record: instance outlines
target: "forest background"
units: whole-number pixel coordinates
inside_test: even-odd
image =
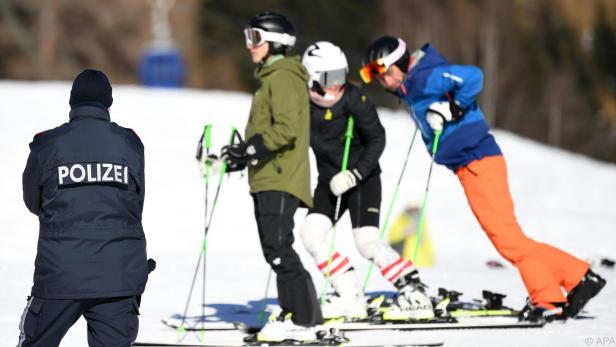
[[[479,102],[491,126],[510,131],[535,140],[607,161],[616,162],[616,0],[325,0],[297,1],[269,0],[252,1],[232,0],[164,0],[170,5],[169,20],[173,41],[183,56],[186,65],[185,86],[192,88],[230,90],[250,92],[255,88],[254,67],[246,51],[242,30],[252,15],[267,10],[282,12],[294,22],[298,32],[298,41],[292,53],[301,54],[308,45],[319,40],[330,41],[342,47],[349,61],[350,79],[357,82],[362,52],[373,39],[385,34],[402,37],[412,51],[429,41],[453,63],[476,65],[484,70],[484,86]],[[97,68],[107,72],[113,84],[139,84],[139,63],[153,38],[151,7],[157,0],[44,0],[0,0],[0,79],[23,80],[71,80],[83,68]],[[395,109],[403,106],[393,97],[372,85],[367,87],[377,104]],[[214,112],[214,110],[195,110],[195,112]]]

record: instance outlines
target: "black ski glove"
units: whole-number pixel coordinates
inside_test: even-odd
[[[252,137],[247,141],[246,146],[246,153],[250,160],[252,165],[256,165],[258,161],[263,159],[269,155],[272,152],[266,148],[264,144],[263,139],[261,135],[257,134]]]
[[[461,120],[467,111],[458,105],[457,105],[453,100],[449,102],[453,122]]]
[[[221,151],[220,159],[227,163],[227,172],[232,172],[239,171],[243,170],[246,166],[248,161],[248,156],[246,153],[246,144],[242,142],[238,143],[224,146]]]
[[[242,142],[236,144],[228,145],[222,148],[221,159],[226,161],[228,165],[228,172],[239,171],[244,169],[247,164],[255,165],[260,161],[272,153],[265,146],[261,135],[257,134],[250,138],[246,143]]]

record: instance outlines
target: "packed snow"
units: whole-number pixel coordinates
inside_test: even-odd
[[[148,242],[148,255],[156,259],[159,267],[151,274],[142,303],[138,341],[176,341],[177,333],[161,324],[159,319],[182,313],[203,237],[204,209],[204,184],[194,157],[196,144],[205,124],[214,124],[212,139],[215,153],[228,140],[232,125],[243,129],[250,107],[250,94],[215,91],[149,89],[132,86],[115,86],[111,120],[135,130],[146,147],[146,198],[143,222]],[[504,131],[494,131],[495,136],[507,159],[510,185],[519,221],[530,237],[555,245],[582,258],[615,257],[616,231],[616,166],[542,145]],[[0,192],[2,239],[0,247],[0,346],[16,345],[19,332],[18,323],[31,288],[39,220],[23,206],[21,191],[21,176],[29,152],[28,145],[34,134],[68,121],[70,82],[22,82],[0,81]],[[486,261],[500,258],[472,215],[456,177],[446,167],[436,166],[433,172],[429,195],[427,218],[436,255],[434,267],[421,269],[421,275],[434,295],[438,286],[462,291],[465,299],[479,298],[483,289],[509,294],[504,303],[517,308],[523,306],[526,294],[517,271],[503,260],[505,269],[488,269]],[[242,310],[260,310],[269,269],[261,254],[246,177],[233,173],[224,179],[208,239],[207,259],[206,312],[212,320],[229,320],[229,314]],[[351,340],[377,344],[444,342],[446,346],[585,346],[616,345],[616,291],[614,270],[596,266],[596,271],[609,281],[601,294],[589,303],[584,314],[595,318],[548,325],[542,329],[356,332],[346,334]],[[414,128],[406,112],[381,109],[380,115],[387,132],[387,146],[380,162],[383,172],[383,211],[389,204]],[[394,210],[394,218],[409,202],[420,200],[424,192],[430,160],[425,147],[416,141]],[[360,275],[365,274],[369,264],[355,250],[349,223],[346,217],[339,225],[336,243],[338,249],[349,256]],[[87,345],[85,321],[81,318],[67,334],[61,346],[83,346]],[[313,262],[297,238],[295,246],[311,275],[319,292],[323,287],[323,281]],[[206,332],[205,343],[241,342],[240,332]],[[201,279],[199,277],[188,314],[193,316],[201,313]],[[368,291],[392,291],[392,287],[374,271]],[[295,216],[296,233],[307,211],[299,210]],[[198,343],[197,334],[187,334],[182,341]],[[276,293],[272,284],[267,301],[272,306]],[[210,203],[217,180],[212,180]],[[316,173],[312,157],[314,187]]]

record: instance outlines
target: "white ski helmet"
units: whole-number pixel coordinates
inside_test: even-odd
[[[322,87],[330,87],[337,83],[343,86],[346,82],[346,76],[348,73],[348,65],[346,57],[344,53],[338,46],[326,41],[319,41],[309,46],[304,53],[302,60],[303,64],[311,76],[308,82],[309,89],[313,87],[315,81]]]

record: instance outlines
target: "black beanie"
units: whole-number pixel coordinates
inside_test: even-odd
[[[106,75],[102,71],[96,70],[86,69],[77,76],[73,82],[69,103],[71,107],[81,103],[88,103],[94,105],[99,104],[107,108],[111,106],[113,101],[112,94],[112,87]]]

